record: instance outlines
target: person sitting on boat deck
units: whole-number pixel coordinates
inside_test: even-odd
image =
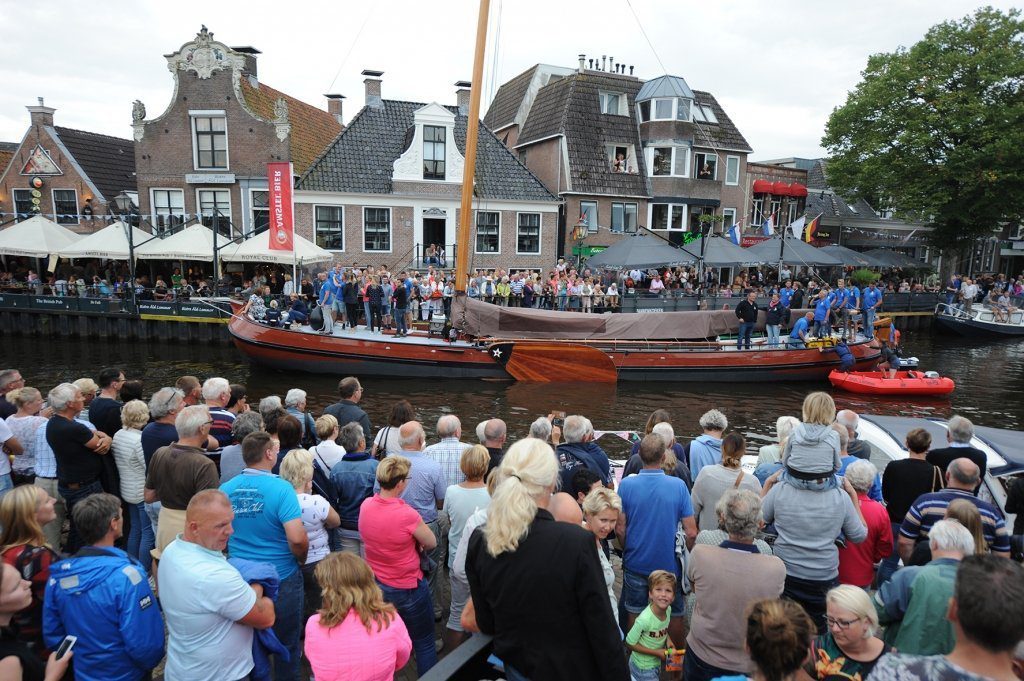
[[[704,432],[689,444],[689,467],[692,478],[696,479],[702,467],[720,463],[722,458],[721,449],[723,433],[728,427],[728,420],[722,412],[716,409],[711,409],[703,414],[698,422]]]
[[[831,396],[823,392],[812,392],[804,399],[802,413],[803,421],[793,430],[784,447],[782,457],[783,468],[782,481],[800,489],[822,491],[838,488],[838,483],[835,475],[842,467],[840,434],[830,427],[835,418],[835,405]]]
[[[280,326],[282,318],[282,315],[279,309],[279,302],[275,299],[270,301],[269,309],[266,310],[264,320],[267,325],[275,327]]]
[[[363,409],[357,406],[363,395],[363,389],[358,379],[354,377],[345,377],[339,381],[338,388],[340,398],[338,402],[329,406],[324,410],[324,414],[330,414],[336,418],[341,428],[352,422],[358,422],[362,427],[364,433],[374,433],[369,417]]]
[[[807,338],[810,334],[811,323],[814,318],[814,313],[809,311],[802,317],[795,322],[788,336],[787,347],[791,349],[802,349],[806,347],[806,342]]]
[[[892,340],[884,341],[881,348],[881,356],[878,368],[883,371],[883,377],[886,376],[891,379],[895,379],[898,371],[900,370],[901,366],[898,348],[896,342]]]
[[[298,294],[293,293],[290,297],[290,307],[288,311],[288,321],[301,325],[308,323],[309,314],[309,310],[306,304]]]
[[[562,490],[571,490],[572,476],[577,468],[584,465],[599,476],[603,484],[610,487],[612,479],[608,455],[593,441],[594,433],[592,423],[585,417],[578,415],[570,415],[565,418],[563,429],[565,441],[555,449],[559,464]]]
[[[746,298],[738,303],[735,308],[735,313],[740,322],[737,340],[737,349],[751,349],[751,336],[757,321],[759,308],[756,302],[757,294],[756,290],[750,289],[747,293]]]
[[[248,301],[239,313],[244,314],[248,314],[253,319],[257,321],[261,321],[265,319],[266,313],[266,306],[260,291],[258,290],[251,294]],[[269,292],[269,287],[266,288]]]

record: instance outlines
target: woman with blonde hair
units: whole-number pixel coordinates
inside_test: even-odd
[[[472,534],[467,554],[466,569],[478,627],[494,637],[494,653],[504,661],[508,681],[572,678],[603,679],[629,678],[618,629],[594,545],[594,535],[579,526],[557,522],[547,509],[559,480],[558,462],[550,445],[538,439],[525,438],[510,447],[497,470],[497,485],[489,508],[486,526]]]
[[[748,489],[759,495],[761,491],[761,485],[757,478],[744,472],[741,465],[743,456],[746,452],[746,442],[744,437],[737,433],[730,433],[723,438],[721,447],[722,458],[720,463],[703,467],[695,480],[691,494],[693,508],[697,521],[698,529],[718,529],[718,516],[716,510],[716,503],[728,489]]]
[[[22,485],[11,490],[0,498],[0,546],[3,562],[14,567],[22,577],[31,583],[32,597],[31,604],[14,616],[18,640],[27,644],[42,660],[46,660],[49,651],[43,642],[42,629],[44,596],[50,573],[50,565],[61,557],[46,544],[42,527],[56,518],[55,501],[45,490],[34,485]]]
[[[40,415],[44,401],[38,389],[27,386],[7,392],[6,398],[18,411],[7,418],[6,423],[13,435],[23,447],[22,453],[15,456],[12,465],[12,483],[33,482],[38,430],[47,424],[47,418]]]
[[[303,525],[308,537],[309,545],[306,561],[302,568],[305,595],[304,618],[319,608],[320,598],[320,588],[316,581],[314,572],[318,563],[327,556],[330,550],[327,530],[340,526],[340,516],[323,496],[312,494],[313,464],[312,454],[304,449],[293,449],[283,459],[280,469],[280,476],[292,485],[297,494]]]
[[[409,660],[412,644],[406,627],[393,605],[386,602],[370,568],[364,560],[349,552],[330,553],[316,566],[315,576],[322,589],[322,607],[306,622],[304,651],[317,681],[389,681]]]
[[[850,585],[840,585],[826,594],[827,631],[812,642],[810,649],[810,658],[804,666],[804,671],[813,679],[821,680],[838,678],[861,679],[868,678],[878,660],[893,649],[875,635],[879,630],[879,621],[876,609],[866,591],[858,587]]]
[[[968,499],[955,499],[948,505],[944,518],[956,520],[968,530],[973,535],[975,546],[975,554],[980,555],[989,553],[989,546],[984,534],[984,525],[978,507]]]
[[[149,407],[139,399],[126,402],[121,411],[122,429],[114,434],[110,450],[118,470],[121,497],[128,507],[130,525],[125,551],[140,561],[148,571],[151,567],[152,558],[150,552],[155,546],[155,537],[150,519],[145,510],[144,493],[146,474],[146,464],[142,443],[142,429],[149,423]]]
[[[409,459],[399,454],[383,458],[376,470],[376,478],[380,485],[380,492],[366,499],[360,507],[358,527],[363,544],[365,558],[373,572],[386,601],[393,604],[408,630],[416,657],[417,672],[420,677],[436,664],[437,652],[433,642],[435,634],[432,599],[420,556],[436,548],[437,540],[433,532],[424,522],[418,512],[401,498],[407,487],[411,464]]]
[[[582,507],[586,527],[593,533],[596,543],[597,551],[613,612],[617,612],[617,598],[614,592],[614,583],[615,575],[608,555],[602,542],[614,531],[615,526],[622,511],[622,502],[618,495],[612,490],[602,487],[597,487],[587,494],[583,502]]]

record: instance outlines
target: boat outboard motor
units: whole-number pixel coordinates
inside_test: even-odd
[[[924,377],[927,378],[932,379],[936,379],[940,378],[940,374],[938,372],[934,371],[928,371],[924,372]]]

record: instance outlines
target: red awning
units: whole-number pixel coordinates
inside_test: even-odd
[[[772,188],[771,193],[775,195],[786,196],[790,194],[790,186],[786,183],[780,181],[772,184]]]
[[[754,181],[753,186],[753,193],[772,193],[772,183],[766,180],[759,179]]]
[[[797,197],[807,197],[807,188],[805,185],[798,183],[793,183],[790,187],[790,196]]]

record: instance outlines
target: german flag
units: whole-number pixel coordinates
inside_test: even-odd
[[[804,234],[804,242],[811,243],[813,236],[816,231],[818,227],[821,215],[817,216],[806,226]]]

